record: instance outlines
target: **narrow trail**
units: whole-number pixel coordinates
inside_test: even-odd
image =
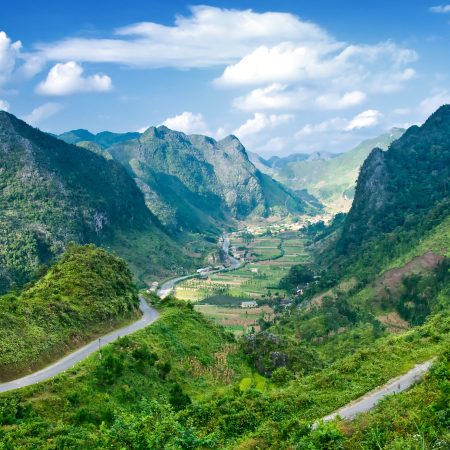
[[[83,360],[96,351],[119,338],[133,333],[146,327],[157,320],[159,316],[158,311],[148,305],[144,298],[140,296],[140,309],[142,313],[142,317],[135,322],[129,325],[111,332],[101,337],[94,340],[77,350],[43,369],[21,378],[0,384],[0,393],[6,392],[35,384],[50,379],[72,367],[79,362]]]

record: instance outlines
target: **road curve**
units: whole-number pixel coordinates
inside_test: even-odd
[[[325,417],[320,421],[327,422],[339,417],[346,420],[352,420],[357,414],[366,412],[374,408],[381,399],[388,395],[402,392],[421,379],[431,366],[435,359],[433,359],[421,364],[417,365],[407,373],[390,380],[384,385],[370,392],[364,396],[348,404],[331,414]],[[313,428],[317,427],[319,423],[315,423]]]
[[[143,315],[139,320],[125,327],[121,328],[103,336],[99,339],[96,339],[83,347],[68,355],[43,369],[18,379],[0,384],[0,393],[9,391],[21,388],[47,380],[65,371],[84,359],[96,351],[100,348],[105,346],[120,337],[126,336],[146,327],[158,319],[159,315],[158,311],[148,305],[144,298],[140,296],[140,309]]]
[[[229,268],[221,269],[210,273],[215,273],[223,271],[231,270],[239,268],[242,264],[242,262],[233,257],[229,254],[230,244],[230,240],[227,234],[224,233],[222,237],[222,248],[223,252],[229,263]],[[187,275],[172,279],[165,282],[161,286],[157,291],[157,295],[161,298],[165,298],[173,292],[175,285],[184,280],[198,276],[197,272],[195,274]]]

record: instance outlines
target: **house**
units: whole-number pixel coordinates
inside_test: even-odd
[[[298,290],[297,288],[296,294],[299,295],[303,295],[304,293],[303,288],[299,288]]]
[[[258,273],[258,268],[254,267],[256,268],[250,268],[250,271],[253,273]]]
[[[241,302],[240,307],[243,308],[256,308],[258,305],[256,301],[243,301],[245,302]]]

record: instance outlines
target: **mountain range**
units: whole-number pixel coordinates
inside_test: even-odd
[[[0,112],[0,158],[1,162],[0,179],[0,291],[4,291],[15,284],[20,285],[32,278],[42,264],[48,263],[72,241],[83,243],[92,242],[110,247],[125,255],[130,255],[130,263],[140,260],[141,270],[156,273],[189,263],[189,259],[180,252],[177,244],[166,234],[158,220],[146,206],[143,195],[121,164],[104,158],[88,150],[71,145],[29,126],[24,122],[5,112]],[[158,257],[163,249],[165,253],[164,259]]]
[[[3,229],[0,238],[0,292],[16,284],[21,285],[32,278],[43,264],[47,264],[72,241],[79,243],[94,243],[108,247],[127,259],[139,279],[171,273],[181,273],[195,265],[200,265],[211,245],[222,231],[246,219],[293,214],[315,214],[322,206],[303,192],[293,191],[259,171],[249,160],[245,149],[236,137],[231,136],[219,141],[200,135],[189,136],[163,127],[151,127],[144,133],[118,133],[103,132],[95,135],[85,130],[75,130],[56,137],[35,129],[8,113],[0,112],[0,159],[3,167],[0,173],[0,221]],[[200,237],[192,239],[188,233],[195,233]]]
[[[318,152],[311,154],[295,154],[285,157],[273,157],[268,160],[263,159],[257,155],[252,154],[251,159],[258,168],[292,189],[307,189],[309,193],[315,196],[323,203],[335,211],[346,210],[350,208],[359,171],[361,166],[374,147],[386,150],[392,142],[399,138],[405,132],[401,128],[392,128],[389,132],[372,139],[365,140],[355,147],[343,153]]]
[[[116,141],[110,145],[105,145],[105,139],[100,139],[105,133],[93,135],[85,130],[77,130],[59,135],[60,139],[74,142],[74,135],[79,139],[77,144],[121,163],[135,180],[145,197],[147,206],[166,228],[173,233],[185,231],[202,232],[208,231],[215,232],[227,225],[246,219],[288,214],[313,213],[321,207],[314,199],[311,203],[303,193],[289,189],[257,169],[249,159],[245,149],[237,138],[231,135],[218,141],[204,135],[188,135],[160,126],[149,128],[143,133],[130,139],[125,139],[130,133],[115,135]]]

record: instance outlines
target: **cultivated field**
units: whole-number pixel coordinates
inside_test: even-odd
[[[270,319],[274,311],[268,306],[264,306],[250,309],[243,309],[239,307],[224,307],[215,305],[195,304],[195,309],[216,322],[221,324],[227,329],[237,335],[244,334],[252,328],[256,331],[260,329],[256,321],[260,318]]]
[[[248,251],[250,261],[240,268],[232,271],[214,274],[206,279],[195,278],[185,281],[176,287],[176,296],[180,299],[189,300],[195,302],[217,295],[222,295],[252,299],[264,298],[276,296],[283,296],[288,294],[278,287],[280,279],[286,275],[292,265],[305,262],[307,255],[304,249],[304,243],[297,233],[290,232],[274,237],[259,237],[249,242],[245,242],[242,238],[231,236],[231,242],[238,250],[245,247]]]

